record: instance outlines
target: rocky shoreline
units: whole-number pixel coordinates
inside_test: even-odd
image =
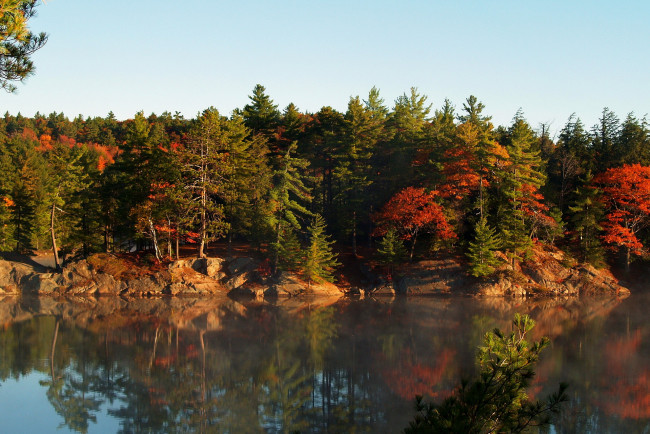
[[[359,285],[337,286],[330,283],[308,283],[295,274],[286,271],[272,277],[264,269],[264,263],[252,257],[210,258],[181,259],[164,265],[154,264],[147,266],[130,261],[125,255],[97,254],[65,265],[59,274],[26,258],[8,257],[0,260],[0,294],[69,295],[101,296],[116,295],[132,297],[155,296],[197,296],[221,294],[238,297],[265,298],[308,296],[340,297],[351,294],[366,296],[432,295],[459,293],[468,295],[521,297],[542,295],[547,296],[569,296],[603,294],[616,295],[627,295],[630,291],[618,282],[608,270],[599,270],[584,264],[567,265],[567,259],[560,250],[550,251],[535,251],[535,260],[522,263],[515,273],[504,268],[488,281],[482,281],[469,276],[461,259],[453,258],[421,261],[404,267],[400,273],[389,278],[364,264],[358,264],[361,278]]]

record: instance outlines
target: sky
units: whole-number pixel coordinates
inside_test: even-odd
[[[178,111],[188,118],[213,105],[224,115],[247,104],[255,84],[260,83],[281,110],[293,101],[301,111],[315,112],[325,105],[345,112],[350,96],[365,98],[374,85],[391,109],[397,97],[416,87],[436,110],[448,97],[459,112],[467,96],[474,95],[486,106],[484,113],[492,116],[495,125],[508,125],[520,107],[533,127],[547,122],[553,131],[560,130],[574,111],[588,128],[596,123],[603,108],[608,107],[623,119],[630,111],[641,117],[650,111],[650,2],[646,0],[627,1],[575,0],[476,1],[460,0],[295,0],[186,0],[46,0],[37,6],[38,16],[29,21],[32,31],[49,33],[49,43],[33,56],[37,70],[15,94],[0,94],[0,110],[30,116],[60,111],[71,117],[106,116],[111,110],[118,119],[132,118],[140,109],[146,114]]]

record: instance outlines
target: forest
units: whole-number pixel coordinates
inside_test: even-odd
[[[546,124],[531,126],[520,109],[509,126],[494,126],[482,103],[472,95],[457,108],[448,99],[437,109],[415,87],[388,106],[374,87],[365,98],[351,97],[344,113],[327,106],[314,113],[302,112],[292,103],[281,111],[261,84],[254,87],[248,104],[227,116],[210,107],[190,120],[177,113],[139,114],[122,122],[113,116],[69,119],[63,113],[0,116],[0,250],[29,254],[37,250],[53,250],[57,266],[62,263],[61,251],[70,257],[98,252],[148,251],[159,261],[178,256],[180,249],[192,247],[198,256],[206,255],[209,244],[241,242],[268,258],[269,268],[299,271],[311,277],[330,279],[337,264],[336,253],[343,251],[373,259],[392,269],[402,263],[438,255],[455,255],[466,258],[469,274],[486,278],[497,270],[530,259],[535,245],[559,247],[578,261],[601,267],[611,264],[628,268],[632,260],[645,254],[650,235],[650,131],[646,120],[631,113],[622,119],[605,107],[597,124],[589,128],[574,114],[553,138]]]

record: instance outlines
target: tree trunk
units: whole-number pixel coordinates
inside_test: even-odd
[[[177,224],[176,229],[176,260],[179,260],[179,228]]]
[[[204,250],[205,246],[206,232],[206,209],[205,211],[206,203],[206,193],[205,188],[202,190],[201,201],[201,237],[199,251],[199,258],[204,258],[205,256]]]
[[[167,232],[168,240],[168,255],[170,260],[171,260],[173,256],[172,248],[172,244],[171,225],[171,220],[168,216],[167,220],[168,220]]]
[[[415,235],[414,234],[413,239],[411,246],[409,261],[411,262],[413,261],[414,251],[416,243],[417,235]]]
[[[158,244],[157,238],[156,231],[151,218],[149,216],[149,221],[150,229],[152,237],[153,245],[155,253],[155,255],[158,261],[162,259]]]
[[[54,202],[51,209],[50,224],[50,229],[52,241],[52,246],[54,259],[55,269],[60,270],[61,268],[58,253],[56,242],[55,231],[54,227],[55,219],[55,215],[56,207]]]
[[[356,211],[353,211],[352,232],[352,239],[353,253],[355,257],[357,257],[357,253],[356,226]]]

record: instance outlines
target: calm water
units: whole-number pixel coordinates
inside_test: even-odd
[[[281,301],[276,304],[232,301],[224,299],[125,300],[113,299],[64,301],[45,298],[31,300],[1,299],[0,309],[0,432],[293,432],[400,432],[413,416],[412,401],[416,393],[440,400],[449,394],[461,377],[472,375],[475,350],[485,332],[495,327],[507,329],[515,311],[529,313],[537,320],[536,337],[549,336],[552,342],[540,361],[532,394],[539,398],[556,389],[559,380],[569,382],[571,400],[554,426],[555,432],[650,432],[650,324],[647,313],[650,302],[649,295],[634,295],[624,300],[607,299],[509,301],[500,299],[444,298],[345,300],[326,307],[320,302]]]

